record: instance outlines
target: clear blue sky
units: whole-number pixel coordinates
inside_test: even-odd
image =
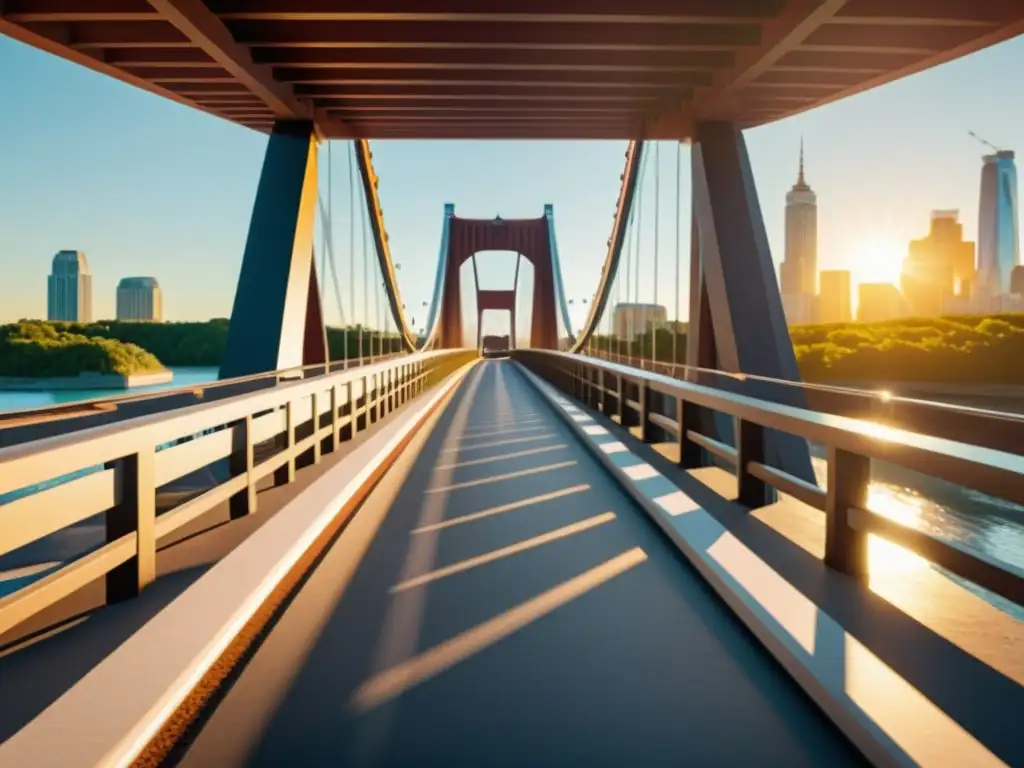
[[[63,248],[84,250],[94,273],[95,315],[112,316],[116,281],[126,275],[155,275],[164,287],[167,319],[201,319],[229,314],[266,137],[164,100],[0,37],[0,321],[45,315],[45,280],[53,253]],[[784,194],[795,179],[799,140],[806,139],[808,180],[818,194],[820,268],[852,268],[855,280],[894,279],[908,240],[925,234],[932,208],[959,208],[968,238],[976,233],[981,146],[966,134],[970,129],[1004,147],[1024,151],[1024,37],[959,61],[804,115],[748,132],[748,144],[773,256],[782,260]],[[468,216],[539,217],[544,203],[553,203],[568,294],[579,297],[592,295],[604,255],[623,164],[624,142],[377,142],[374,149],[385,216],[408,305],[418,307],[430,297],[444,202],[455,202],[457,213]],[[661,145],[660,302],[674,307],[675,145]],[[335,248],[340,258],[348,259],[346,147],[338,142],[332,148]],[[681,209],[683,240],[682,313],[685,319],[689,216],[689,157],[684,146]],[[500,287],[511,280],[512,260],[481,260],[483,287]],[[647,169],[643,259],[653,259],[653,165]],[[653,282],[641,281],[641,300],[653,299]],[[323,146],[321,184],[327,197],[326,150]],[[337,322],[335,303],[328,298],[328,321]]]

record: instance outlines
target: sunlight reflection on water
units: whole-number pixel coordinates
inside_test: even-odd
[[[943,540],[954,541],[969,549],[1017,567],[1024,567],[1024,508],[1006,501],[889,466],[873,466],[873,479],[869,491],[869,508],[904,525]],[[941,570],[922,557],[872,534],[869,539],[869,565],[873,576],[915,572],[930,568]],[[966,588],[1019,619],[1024,620],[1024,609],[955,576],[946,574]],[[823,488],[827,486],[827,463],[822,456],[813,456],[812,460],[816,477]],[[941,498],[947,503],[941,503],[933,498]]]

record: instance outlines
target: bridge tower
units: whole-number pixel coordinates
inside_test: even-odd
[[[531,333],[531,346],[535,348],[558,349],[558,327],[556,306],[555,267],[552,251],[551,217],[547,215],[536,219],[464,219],[451,215],[447,258],[441,309],[439,347],[456,348],[464,345],[463,339],[460,268],[468,260],[481,251],[514,251],[530,261],[534,269]],[[507,309],[512,313],[514,336],[515,320],[515,289],[511,291],[478,291],[478,308]]]

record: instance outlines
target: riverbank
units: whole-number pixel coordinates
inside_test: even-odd
[[[119,374],[81,373],[76,376],[35,378],[29,377],[12,377],[0,376],[0,391],[13,392],[123,390],[169,384],[174,380],[173,371],[164,369],[163,371],[125,375]]]

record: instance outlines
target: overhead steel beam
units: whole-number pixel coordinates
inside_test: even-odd
[[[712,85],[705,89],[698,89],[690,103],[682,106],[701,118],[729,116],[733,108],[736,92],[765,72],[787,54],[795,49],[814,32],[841,10],[848,0],[789,0],[782,12],[776,17],[763,25],[760,45],[737,52],[735,64],[731,68],[717,72]]]
[[[662,50],[619,50],[613,58],[602,50],[558,49],[459,48],[359,47],[258,47],[252,49],[253,61],[276,66],[323,67],[376,67],[397,69],[427,67],[438,69],[530,69],[565,68],[570,70],[594,68],[605,70],[630,70],[649,71],[656,70],[711,69],[731,65],[732,52],[724,50],[705,51],[668,49]]]
[[[237,43],[219,18],[200,0],[148,0],[149,4],[164,18],[253,93],[259,97],[278,117],[296,119],[312,119],[311,108],[299,101],[289,87],[275,82],[270,68],[253,62],[247,49]]]
[[[762,38],[759,24],[649,24],[643,25],[609,24],[563,21],[534,24],[525,23],[453,22],[424,23],[378,19],[371,21],[292,21],[285,23],[274,21],[230,20],[226,23],[237,41],[246,45],[294,46],[299,45],[321,46],[342,41],[347,45],[391,46],[402,45],[444,47],[550,48],[623,50],[715,50],[758,45]]]
[[[803,107],[787,111],[786,116],[798,114],[810,108],[830,103],[934,67],[1024,34],[1024,3],[1017,10],[1020,15],[1016,22],[1001,26],[984,35],[973,38],[956,47],[929,55],[894,71],[887,72],[842,89]]]
[[[118,68],[105,60],[77,47],[69,47],[70,40],[58,40],[46,35],[35,29],[15,23],[6,15],[0,13],[0,34],[67,60],[120,81],[187,106],[204,111],[208,111],[194,99],[146,80],[130,72]],[[47,31],[53,31],[52,27],[47,27]]]
[[[247,48],[237,42],[221,21],[202,0],[147,0],[154,10],[231,75],[239,83],[256,96],[279,118],[312,121],[320,138],[347,135],[349,130],[339,121],[329,118],[298,98],[290,86],[275,81],[271,68],[254,62]]]
[[[224,18],[281,21],[362,21],[393,17],[403,21],[479,21],[503,24],[511,22],[545,24],[567,19],[587,23],[633,24],[732,23],[755,23],[774,14],[785,0],[731,0],[727,4],[717,0],[633,0],[627,5],[618,0],[590,0],[568,14],[547,0],[491,0],[474,8],[463,0],[433,0],[429,4],[416,0],[347,0],[343,4],[332,0],[209,0],[210,9]]]

